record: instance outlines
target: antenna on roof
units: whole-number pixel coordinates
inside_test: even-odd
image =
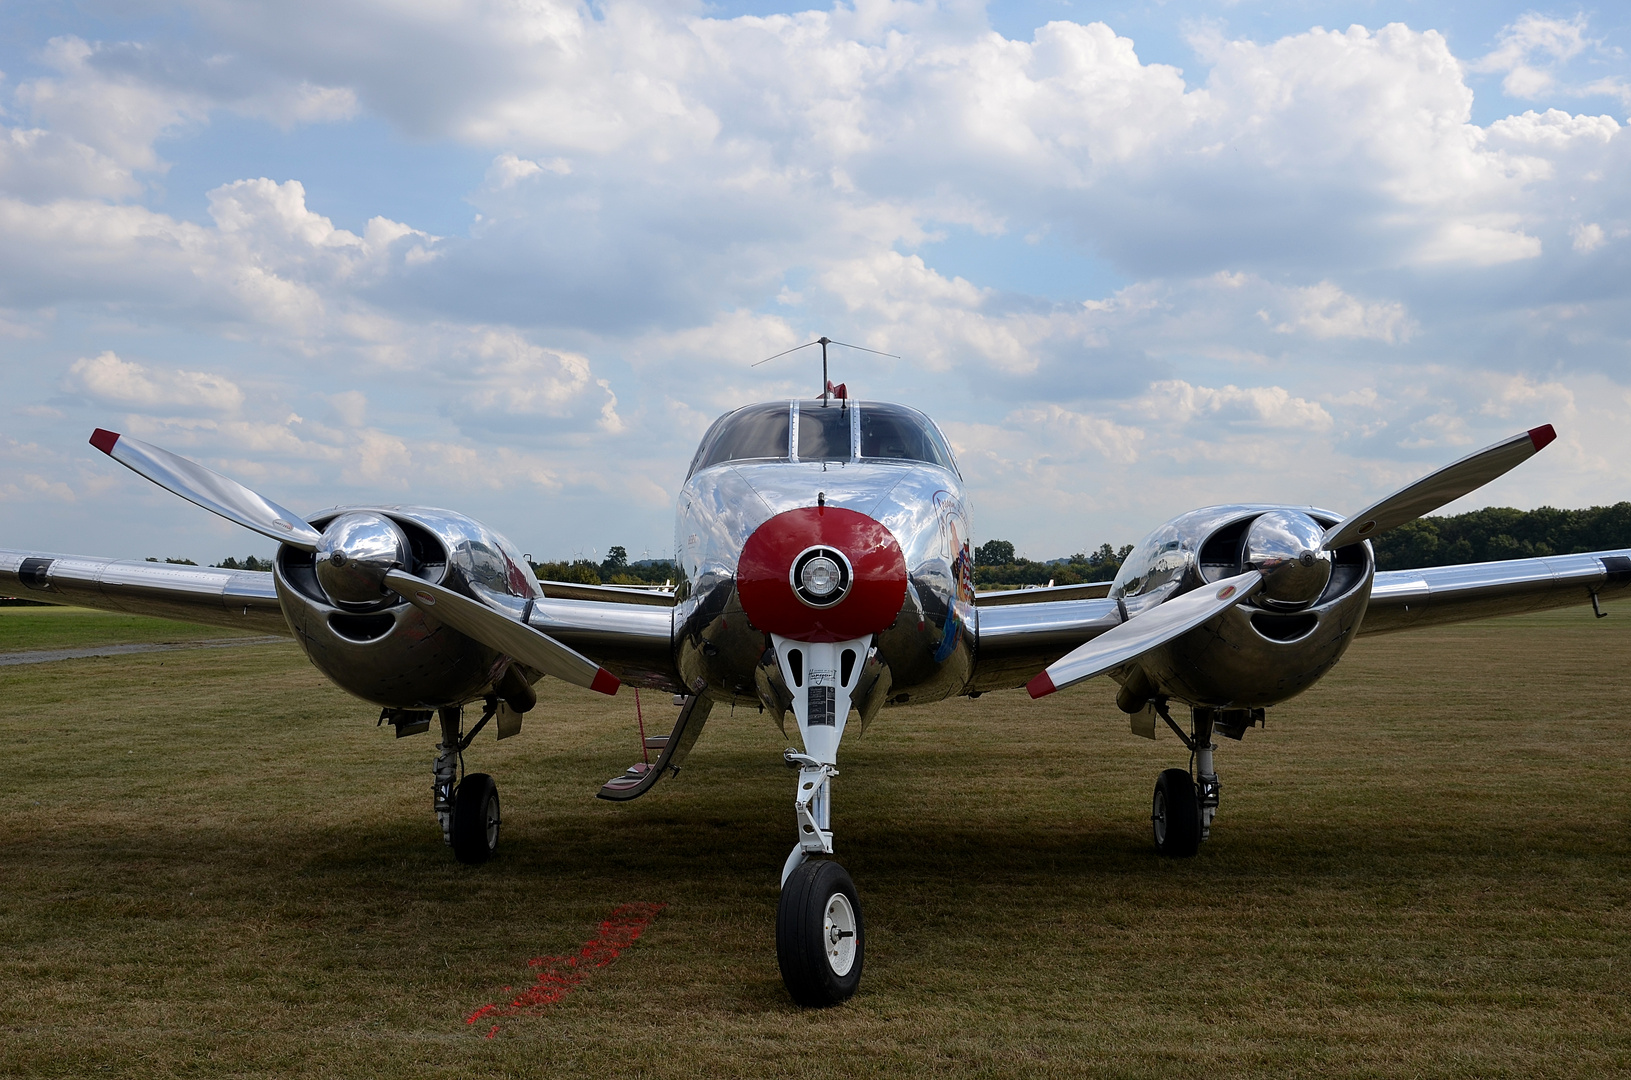
[[[857,350],[898,359],[899,355],[879,351],[838,341],[822,336],[815,340],[782,352],[754,363],[749,367],[756,367],[777,358],[817,344],[822,347],[822,376],[823,390],[821,396],[823,408],[835,391],[828,377],[828,366],[827,345],[834,344]],[[839,394],[847,402],[847,392]]]

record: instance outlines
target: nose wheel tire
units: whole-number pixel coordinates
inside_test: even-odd
[[[824,859],[801,864],[788,878],[782,889],[777,919],[777,953],[783,981],[792,997],[799,1005],[815,1007],[834,1006],[854,995],[863,969],[865,934],[860,903],[852,879],[839,864]]]
[[[478,864],[488,861],[496,852],[501,824],[499,799],[496,784],[489,774],[469,774],[455,790],[451,830],[454,855],[461,863]]]
[[[1167,769],[1160,774],[1154,790],[1152,809],[1152,825],[1155,847],[1158,854],[1169,857],[1193,857],[1197,852],[1201,836],[1199,800],[1195,786],[1188,772],[1182,769]]]

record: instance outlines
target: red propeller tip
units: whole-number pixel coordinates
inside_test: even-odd
[[[1528,432],[1534,448],[1537,452],[1555,440],[1556,434],[1552,425],[1548,424],[1532,429]]]
[[[121,436],[117,433],[103,429],[97,427],[91,436],[89,441],[92,446],[105,454],[111,455],[113,448]]]
[[[1031,698],[1036,699],[1055,692],[1056,688],[1047,671],[1043,670],[1027,683],[1026,688]]]
[[[602,668],[597,673],[590,686],[593,691],[608,695],[615,695],[621,684],[618,678]]]

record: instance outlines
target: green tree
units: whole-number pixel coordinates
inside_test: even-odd
[[[975,565],[980,566],[999,566],[1015,563],[1015,547],[1010,541],[992,539],[979,546],[975,552]]]

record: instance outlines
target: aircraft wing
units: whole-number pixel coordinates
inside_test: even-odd
[[[1007,601],[1008,596],[1028,596],[1049,591],[1039,590],[996,594],[1007,602],[990,603],[986,596],[976,596],[977,645],[975,670],[969,689],[976,692],[1024,686],[1035,674],[1079,646],[1125,621],[1115,600],[1101,598]]]
[[[1611,551],[1376,573],[1369,605],[1359,632],[1363,634],[1384,633],[1420,627],[1565,606],[1591,604],[1595,595],[1606,599],[1631,588],[1631,549]]]
[[[0,550],[0,594],[52,603],[126,612],[262,633],[291,635],[269,573],[28,551]],[[638,599],[622,602],[547,598],[533,604],[527,624],[586,654],[631,685],[685,692],[672,663],[672,607]]]
[[[0,593],[51,603],[113,610],[264,633],[291,634],[275,592],[271,573],[0,549]]]
[[[547,598],[534,602],[527,619],[529,626],[587,655],[632,686],[661,689],[680,695],[688,692],[675,666],[673,647],[673,607],[667,603],[555,598],[548,583],[543,583]]]
[[[1062,600],[1099,599],[1107,596],[1112,586],[1110,580],[1082,584],[1041,586],[977,593],[975,600],[980,609],[1019,604],[1032,604]]]

